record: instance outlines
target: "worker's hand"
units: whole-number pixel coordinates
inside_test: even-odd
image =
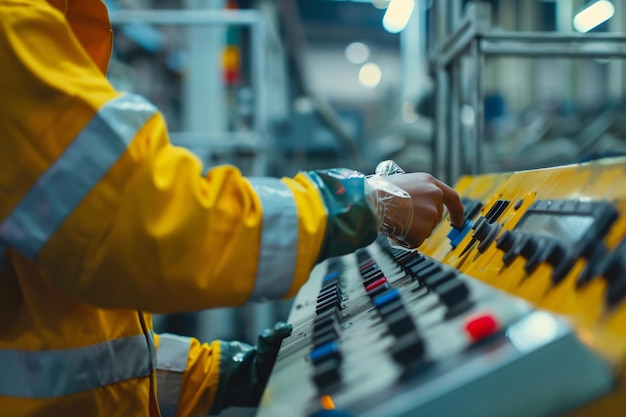
[[[386,161],[377,167],[377,174],[367,178],[372,208],[378,217],[381,231],[387,234],[392,243],[402,247],[413,249],[417,247],[427,238],[442,219],[444,211],[444,205],[448,209],[452,225],[461,226],[464,221],[464,210],[459,195],[449,186],[426,173],[405,173],[391,161]],[[394,168],[390,171],[390,162]]]
[[[260,335],[256,347],[240,342],[220,342],[220,364],[218,386],[216,396],[209,414],[217,414],[229,406],[254,407],[258,405],[270,375],[280,347],[282,340],[291,334],[292,330],[291,324],[278,321],[272,329],[267,329]]]

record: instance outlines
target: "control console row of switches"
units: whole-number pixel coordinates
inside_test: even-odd
[[[340,333],[343,290],[342,290],[340,262],[329,263],[329,273],[323,278],[315,309],[316,315],[313,323],[312,346],[309,357],[313,366],[313,381],[320,391],[324,390],[340,382],[340,370],[343,359],[340,348]]]
[[[360,262],[359,267],[363,281],[363,285],[375,308],[392,335],[397,339],[391,348],[391,355],[400,365],[407,365],[422,360],[425,352],[424,342],[410,314],[404,306],[400,292],[392,287],[380,269],[371,267],[374,263],[365,250],[357,252],[357,258]]]
[[[395,341],[391,346],[389,352],[395,361],[402,366],[408,366],[425,361],[426,351],[424,337],[406,305],[400,290],[393,287],[375,260],[363,249],[356,252],[358,269],[366,295]],[[323,277],[315,309],[316,315],[313,321],[312,334],[312,346],[309,357],[313,367],[313,381],[320,393],[329,392],[341,385],[341,367],[344,359],[341,350],[342,301],[347,297],[342,288],[342,276],[340,263],[329,263],[327,274]],[[445,319],[457,317],[471,309],[473,305],[468,287],[455,270],[415,251],[406,251],[386,245],[381,245],[386,252],[417,287],[437,296],[440,304],[446,308]],[[487,313],[477,317],[470,317],[464,327],[469,339],[474,342],[495,332],[498,327],[497,320]]]
[[[399,249],[388,247],[389,254],[396,259],[399,264],[406,272],[415,281],[437,295],[439,299],[448,309],[448,318],[457,315],[467,310],[471,305],[469,298],[470,293],[466,283],[459,279],[457,271],[416,252],[406,252]]]

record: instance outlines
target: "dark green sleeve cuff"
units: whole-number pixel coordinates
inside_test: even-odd
[[[311,171],[306,173],[316,185],[320,192],[328,213],[327,228],[324,244],[318,258],[318,262],[333,257],[350,253],[373,242],[377,236],[378,228],[378,219],[367,204],[365,189],[365,177],[356,171],[345,169],[329,169],[331,170]]]
[[[261,394],[258,390],[258,382],[254,367],[254,358],[256,351],[253,347],[247,344],[239,342],[230,342],[220,341],[219,375],[217,391],[209,415],[216,415],[221,413],[224,409],[234,405],[239,406],[253,406],[257,405]]]

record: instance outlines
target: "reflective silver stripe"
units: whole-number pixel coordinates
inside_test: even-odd
[[[186,369],[191,339],[186,337],[168,334],[161,334],[157,354],[157,398],[161,412],[163,417],[172,417],[176,416],[181,389],[183,376]]]
[[[86,347],[49,351],[32,351],[0,349],[0,396],[30,398],[53,398],[89,390],[130,379],[148,376],[153,369],[146,335],[140,335],[117,339]]]
[[[266,299],[279,299],[287,293],[291,286],[295,271],[298,247],[298,218],[296,202],[291,191],[285,183],[276,178],[248,178],[261,200],[263,215],[263,219],[259,262],[256,275],[254,289],[249,301],[258,301]]]
[[[41,248],[66,218],[100,180],[123,153],[136,134],[157,111],[155,107],[140,96],[132,95],[124,95],[106,103],[65,150],[61,156],[46,170],[12,212],[0,225],[0,238],[30,259],[34,259]]]

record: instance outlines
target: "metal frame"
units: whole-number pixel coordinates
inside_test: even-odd
[[[489,4],[480,2],[469,5],[464,17],[452,32],[446,35],[439,48],[435,47],[432,59],[436,76],[436,130],[432,148],[435,175],[453,182],[462,174],[481,174],[484,127],[483,84],[483,73],[486,58],[508,56],[512,57],[607,58],[617,57],[626,58],[626,35],[607,34],[603,33],[579,34],[520,32],[490,32],[491,24],[491,12]],[[463,102],[461,82],[465,75],[473,81],[473,87],[470,97],[470,103],[474,110],[473,132],[463,129],[459,116]],[[469,66],[463,67],[462,59],[471,57]],[[433,19],[441,24],[444,19]]]

